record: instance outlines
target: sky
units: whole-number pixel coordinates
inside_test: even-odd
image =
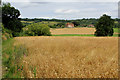
[[[20,10],[21,15],[20,18],[41,18],[50,19],[54,18],[59,19],[74,19],[91,18],[98,18],[104,14],[110,15],[113,18],[117,18],[118,16],[118,4],[119,0],[98,0],[100,1],[96,0],[3,0],[3,2],[10,2],[12,6],[14,6],[16,9]]]

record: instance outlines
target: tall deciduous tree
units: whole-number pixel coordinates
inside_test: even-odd
[[[5,3],[7,4],[4,3],[2,7],[2,22],[5,28],[6,28],[12,31],[13,36],[18,36],[16,34],[20,32],[22,27],[22,23],[20,21],[18,17],[20,16],[20,14],[19,10],[14,8],[15,7],[11,7],[10,3]]]
[[[95,35],[98,36],[113,36],[114,30],[113,32],[114,21],[111,17],[111,16],[106,15],[105,13],[103,16],[101,16],[99,20],[98,21],[98,22],[95,27],[96,27],[96,30]]]

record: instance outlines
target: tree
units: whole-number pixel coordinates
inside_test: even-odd
[[[51,36],[50,27],[47,26],[49,25],[37,23],[33,23],[33,24],[27,26],[23,28],[23,37],[24,35],[27,36]]]
[[[114,32],[113,29],[114,24],[114,20],[110,18],[112,17],[110,16],[109,16],[105,14],[99,18],[98,22],[95,27],[96,29],[95,36],[112,36]]]
[[[20,32],[22,28],[22,24],[19,19],[18,16],[19,18],[20,14],[19,10],[14,8],[15,7],[11,7],[10,3],[5,3],[7,4],[4,3],[2,7],[2,22],[5,28],[6,28],[12,31],[13,36],[18,36],[15,34]]]
[[[72,23],[76,26],[79,26],[81,24],[77,21],[73,21]]]
[[[65,27],[65,23],[63,22],[58,23],[56,26],[59,27]]]

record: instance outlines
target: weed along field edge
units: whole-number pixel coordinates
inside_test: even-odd
[[[14,40],[16,41],[15,44],[16,45],[20,44],[25,45],[26,49],[27,49],[28,55],[24,56],[22,62],[24,73],[23,72],[24,77],[31,78],[118,78],[118,37],[85,37],[71,36],[67,37],[61,36],[55,37],[57,36],[37,36],[35,37],[15,37]]]
[[[21,76],[23,72],[22,73],[23,69],[23,65],[21,63],[24,55],[27,54],[27,51],[25,47],[23,46],[25,45],[18,44],[20,45],[16,44],[18,45],[13,44],[16,42],[14,38],[10,38],[12,39],[9,39],[5,41],[2,42],[2,65],[3,63],[2,73],[3,79],[4,77],[7,78],[5,77],[10,78],[21,78]]]

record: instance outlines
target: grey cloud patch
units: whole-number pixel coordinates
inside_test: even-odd
[[[48,2],[12,2],[12,4],[19,4],[20,8],[24,8],[35,7],[39,7],[39,5],[40,5],[44,4],[42,5],[50,3]]]
[[[55,13],[62,14],[69,14],[81,12],[77,9],[57,9],[56,8]]]

